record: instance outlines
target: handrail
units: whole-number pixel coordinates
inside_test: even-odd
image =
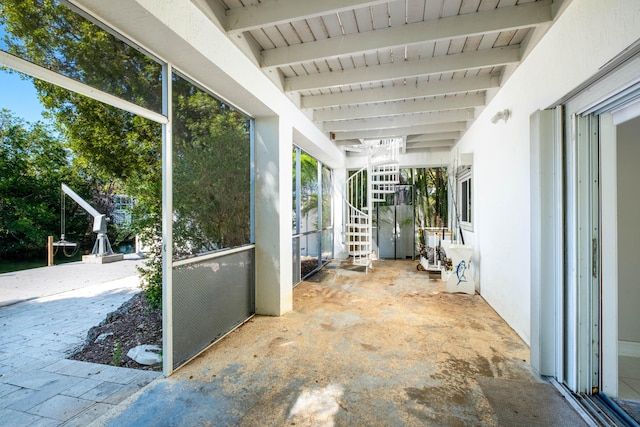
[[[365,268],[368,268],[369,253],[371,250],[371,213],[364,210],[364,206],[369,206],[370,194],[370,178],[365,182],[365,173],[369,175],[369,166],[367,165],[356,172],[349,177],[346,183],[347,187],[346,208],[345,234],[347,249],[348,253],[353,256],[354,264],[362,264],[364,259]]]
[[[189,258],[178,260],[172,262],[172,267],[177,267],[196,263],[217,258],[224,256],[255,249],[256,245],[254,244],[250,244],[228,249],[221,249],[217,251],[203,255],[195,255]]]
[[[373,141],[366,145],[368,152],[368,161],[366,165],[351,175],[346,181],[345,210],[344,235],[348,253],[353,257],[353,264],[364,265],[367,272],[370,266],[373,244],[372,212],[376,201],[381,200],[381,196],[391,191],[398,182],[399,172],[399,139],[393,138]]]
[[[320,233],[324,231],[330,231],[334,229],[334,226],[329,226],[331,227],[327,227],[320,229],[308,231],[295,234],[292,235],[292,238],[303,237],[308,235]]]
[[[367,170],[369,166],[364,166],[349,177],[346,182],[347,188],[347,204],[363,214],[365,214],[361,208],[364,204],[360,190],[361,190],[364,183],[363,172]],[[362,203],[360,209],[357,205],[357,202],[358,198]]]

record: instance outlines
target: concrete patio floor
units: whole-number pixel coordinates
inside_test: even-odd
[[[306,425],[321,426],[406,426],[439,425],[446,426],[507,425],[498,415],[486,392],[492,381],[503,380],[524,393],[543,394],[538,386],[544,385],[554,389],[532,373],[529,363],[529,348],[479,295],[446,294],[444,282],[429,279],[427,274],[416,271],[415,261],[377,261],[375,269],[369,274],[353,271],[335,262],[294,289],[294,311],[281,317],[257,316],[213,346],[168,378],[156,380],[93,424],[97,426],[219,426],[223,425],[258,426]],[[581,425],[582,419],[569,408],[565,414],[571,420],[543,421],[547,425]],[[518,425],[539,425],[512,413]],[[548,406],[532,409],[541,413],[556,411]]]

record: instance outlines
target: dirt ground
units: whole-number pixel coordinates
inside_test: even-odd
[[[127,356],[127,352],[132,348],[144,344],[152,344],[162,347],[162,315],[161,310],[151,311],[147,305],[144,295],[141,291],[115,311],[107,315],[104,321],[89,330],[84,346],[72,355],[68,359],[146,370],[162,371],[161,364],[150,366],[139,364]]]
[[[367,274],[331,264],[293,289],[294,310],[281,317],[256,316],[181,369],[138,402],[126,415],[128,422],[156,423],[162,416],[165,423],[199,424],[194,404],[209,402],[201,414],[211,425],[439,425],[445,426],[496,425],[495,416],[476,378],[503,378],[528,382],[538,381],[530,371],[528,347],[478,295],[446,294],[444,283],[416,270],[416,262],[376,261],[374,270]],[[172,395],[170,414],[163,408],[170,403],[160,400],[166,392]]]

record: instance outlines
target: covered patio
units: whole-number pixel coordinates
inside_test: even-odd
[[[581,425],[582,420],[552,385],[544,382],[530,370],[528,347],[479,295],[446,294],[444,282],[430,279],[427,273],[417,271],[415,261],[378,261],[374,270],[367,275],[354,270],[348,263],[335,261],[293,290],[294,311],[280,317],[256,316],[167,378],[157,381],[125,402],[96,424],[110,426],[133,425],[420,425],[507,425],[515,420],[523,425],[528,421],[545,425]]]

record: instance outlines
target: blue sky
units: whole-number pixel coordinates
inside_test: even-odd
[[[43,121],[44,119],[41,114],[43,109],[37,98],[35,89],[31,81],[22,79],[18,73],[10,73],[4,69],[0,69],[0,109],[7,109],[13,112],[17,116],[22,118],[30,122],[34,122],[39,120]],[[1,41],[5,34],[2,24],[0,27],[0,49],[4,49],[6,45]]]
[[[16,73],[10,73],[5,70],[0,70],[0,109],[7,109],[11,111],[18,117],[30,122],[40,121],[44,121],[42,114],[43,108],[37,98],[35,89],[30,80],[24,80]]]

